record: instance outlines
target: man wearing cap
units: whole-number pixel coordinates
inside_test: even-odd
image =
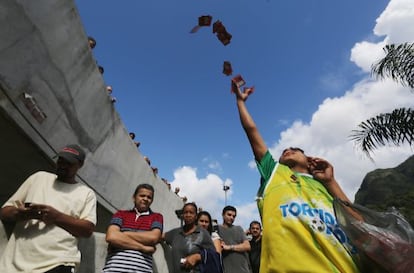
[[[12,273],[17,272],[46,273],[59,273],[74,272],[80,261],[80,253],[77,247],[77,237],[90,237],[94,230],[96,222],[96,196],[92,189],[75,181],[77,172],[83,165],[85,158],[85,152],[77,145],[67,145],[58,154],[56,174],[43,171],[39,171],[30,176],[0,209],[0,220],[17,223],[0,260],[0,272]]]

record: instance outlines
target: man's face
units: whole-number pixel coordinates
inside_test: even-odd
[[[232,226],[235,220],[236,216],[236,212],[231,210],[227,210],[227,212],[226,210],[222,216],[223,218],[223,223],[228,226]]]
[[[71,163],[65,159],[61,157],[59,157],[57,161],[56,175],[58,176],[58,180],[64,182],[72,182],[74,179],[80,167],[82,166],[80,162],[76,163]]]
[[[141,188],[133,198],[135,206],[136,209],[140,212],[145,212],[149,210],[149,208],[153,201],[153,192],[150,190],[143,188]]]
[[[255,223],[251,225],[250,228],[250,232],[254,238],[256,238],[260,236],[261,230],[260,226],[259,224],[255,224]]]
[[[292,147],[285,149],[282,153],[279,159],[279,162],[291,168],[297,165],[307,166],[308,164],[308,159],[301,149]]]

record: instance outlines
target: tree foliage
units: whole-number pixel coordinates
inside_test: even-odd
[[[377,148],[379,146],[383,146],[388,143],[392,143],[397,146],[408,142],[411,146],[414,142],[414,109],[408,108],[399,108],[401,109],[396,109],[390,113],[382,113],[359,124],[358,127],[360,129],[353,130],[350,137],[362,150],[364,152],[369,156],[370,152]]]
[[[390,78],[400,83],[404,86],[408,86],[414,89],[414,44],[404,43],[397,45],[393,44],[387,45],[384,48],[386,55],[385,57],[372,66],[372,74],[377,77],[384,79],[385,78]]]
[[[357,129],[352,131],[350,137],[362,151],[370,157],[370,153],[379,147],[391,143],[398,146],[404,143],[414,144],[414,109],[410,108],[400,108],[395,110],[390,113],[382,113],[359,124]],[[372,66],[372,74],[377,77],[383,79],[388,77],[398,82],[404,86],[408,86],[414,89],[414,43],[405,43],[397,45],[391,44],[384,47],[386,56]]]

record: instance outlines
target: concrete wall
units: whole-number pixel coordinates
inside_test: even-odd
[[[37,160],[37,156],[52,161],[58,150],[67,143],[77,143],[87,150],[87,159],[84,166],[79,173],[78,179],[95,190],[103,214],[107,214],[105,221],[114,210],[130,208],[132,204],[131,196],[138,183],[149,183],[154,186],[156,193],[152,209],[164,215],[165,231],[181,224],[173,211],[182,207],[183,203],[152,171],[129,137],[128,131],[106,94],[105,84],[87,44],[87,38],[74,2],[70,0],[0,0],[0,114],[10,121],[26,136],[30,139],[30,144],[39,151],[30,160]],[[84,257],[91,257],[86,265],[82,265],[82,272],[91,272],[90,268],[101,268],[106,251],[106,246],[102,234],[97,233],[81,245],[84,250]],[[160,247],[156,254],[156,264],[158,272],[168,272]],[[0,185],[4,187],[11,181],[15,184],[23,182],[13,176],[0,181]],[[25,145],[15,140],[8,140],[7,146],[17,150]],[[102,230],[107,223],[101,219],[97,221]],[[3,231],[0,226],[0,243],[4,243]],[[20,168],[25,172],[25,165],[21,163]],[[7,168],[6,162],[1,162],[3,168]]]

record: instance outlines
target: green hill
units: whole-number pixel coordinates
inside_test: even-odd
[[[401,212],[414,228],[414,156],[412,156],[395,168],[381,169],[374,170],[366,175],[355,197],[355,203],[380,211],[384,211],[390,207],[395,207]]]

